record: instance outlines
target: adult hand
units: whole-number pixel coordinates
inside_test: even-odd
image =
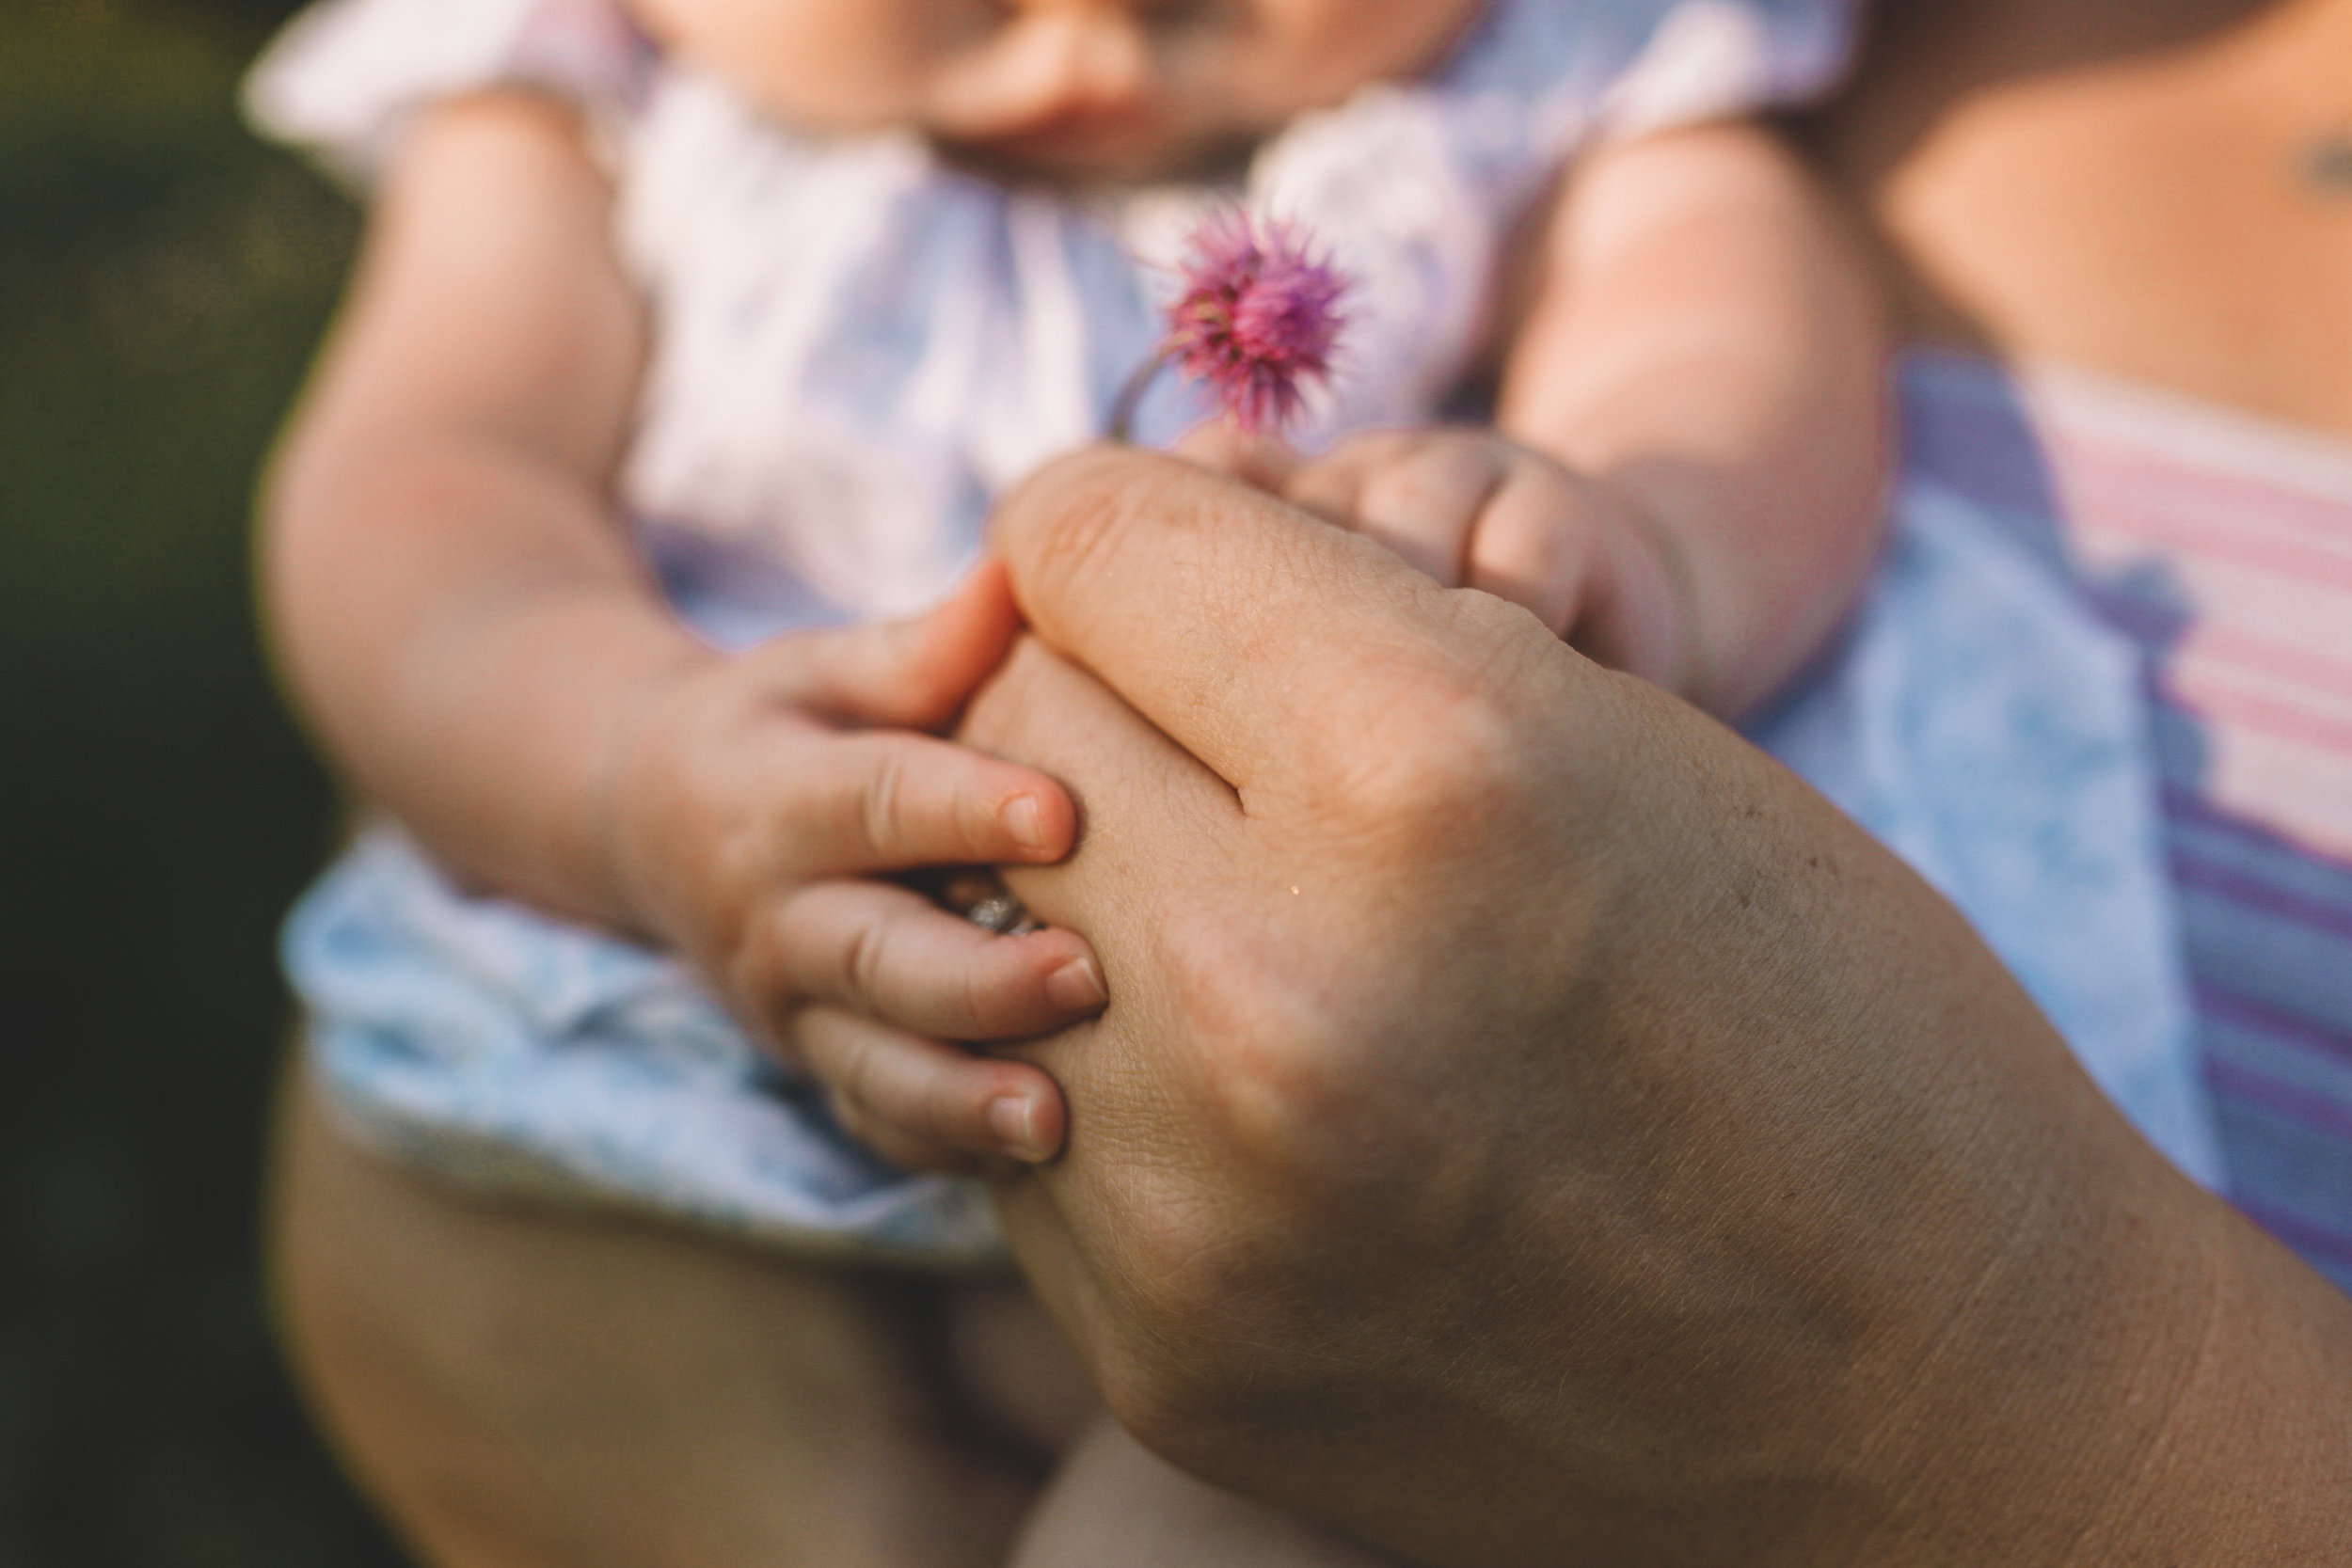
[[[1073,1115],[1064,1160],[1006,1186],[1002,1205],[1024,1266],[1124,1423],[1182,1466],[1437,1565],[2284,1560],[2343,1535],[2352,1435],[2352,1335],[2330,1290],[2172,1173],[2110,1112],[2024,996],[1951,910],[1798,781],[1689,708],[1573,654],[1529,614],[1481,594],[1439,589],[1374,545],[1177,460],[1099,451],[1055,465],[1005,506],[998,536],[1035,636],[973,708],[965,738],[1069,782],[1086,828],[1068,865],[1009,874],[1033,911],[1091,941],[1111,984],[1107,1012],[1028,1053],[1062,1083]]]

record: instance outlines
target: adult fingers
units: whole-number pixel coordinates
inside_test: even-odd
[[[983,561],[940,606],[921,617],[784,636],[748,654],[780,701],[853,723],[930,730],[946,724],[1001,661],[1020,626],[1002,563]]]
[[[1159,728],[1239,790],[1290,769],[1316,768],[1365,744],[1366,724],[1404,723],[1512,657],[1491,641],[1504,629],[1370,541],[1326,526],[1300,510],[1175,458],[1093,448],[1048,466],[1007,500],[997,515],[997,546],[1010,565],[1015,594],[1038,635],[1105,682]],[[1413,671],[1447,670],[1447,689],[1412,689]]]
[[[793,1030],[802,1061],[834,1091],[836,1113],[853,1132],[899,1163],[932,1164],[925,1150],[1037,1163],[1052,1158],[1061,1148],[1067,1117],[1059,1089],[1046,1073],[1025,1063],[977,1056],[961,1048],[841,1009],[813,1006],[799,1015]]]
[[[747,946],[736,980],[751,1004],[771,1015],[808,1002],[839,1006],[924,1035],[968,1040],[1020,1039],[1057,1029],[1100,1011],[1108,997],[1101,965],[1085,941],[1071,931],[1051,929],[1017,936],[998,936],[936,907],[908,889],[868,880],[821,882],[796,892],[763,915],[764,927]]]
[[[1116,992],[1122,974],[1152,978],[1168,910],[1135,905],[1136,889],[1229,885],[1232,879],[1233,834],[1249,827],[1231,787],[1090,674],[1032,638],[1017,644],[1001,675],[977,697],[965,717],[961,736],[1065,776],[1086,807],[1088,829],[1077,853],[1048,867],[1001,868],[1008,886],[1038,919],[1087,935]]]
[[[1051,862],[1069,852],[1076,832],[1075,809],[1060,784],[1035,769],[993,758],[952,742],[910,733],[876,731],[827,736],[807,763],[804,785],[778,798],[776,832],[796,847],[791,868],[803,877],[914,869],[927,866]]]

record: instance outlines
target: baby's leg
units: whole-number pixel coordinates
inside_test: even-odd
[[[327,1125],[310,1090],[298,1085],[286,1096],[272,1214],[280,1309],[291,1354],[312,1404],[355,1475],[423,1560],[438,1568],[998,1568],[1034,1494],[1042,1461],[973,1433],[938,1372],[937,1287],[794,1266],[683,1233],[466,1201],[363,1153]]]
[[[1157,1459],[1106,1418],[1070,1452],[1026,1527],[1009,1562],[1014,1568],[1399,1568],[1395,1560],[1378,1556],[1280,1513],[1195,1481]]]

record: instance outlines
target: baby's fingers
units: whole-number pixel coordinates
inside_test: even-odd
[[[1487,505],[1475,531],[1465,584],[1523,605],[1595,660],[1674,690],[1686,689],[1689,620],[1684,594],[1667,541],[1629,499],[1607,486],[1588,483],[1549,466],[1527,465],[1515,473]]]
[[[926,614],[912,619],[789,634],[752,652],[769,687],[781,701],[850,722],[926,730],[946,723],[1002,661],[1021,624],[1002,562],[988,560],[976,568],[946,601]]]
[[[835,736],[809,766],[805,788],[779,800],[780,827],[809,847],[794,867],[800,875],[816,876],[891,872],[932,866],[1055,862],[1070,851],[1077,832],[1075,809],[1062,786],[1045,775],[940,739],[903,732],[872,731]]]
[[[1059,1152],[1067,1117],[1057,1085],[1034,1066],[976,1056],[950,1044],[920,1037],[847,1011],[818,1006],[803,1011],[794,1031],[802,1060],[834,1093],[834,1110],[847,1132],[896,1163],[913,1169],[966,1169],[977,1159],[1005,1158],[1038,1164]]]
[[[809,885],[778,903],[749,950],[743,986],[757,1006],[771,1014],[810,1002],[848,1008],[926,1036],[966,1040],[1018,1039],[1061,1028],[1101,1010],[1107,996],[1099,963],[1083,939],[1066,929],[997,936],[903,888],[872,881],[836,881]]]
[[[1518,604],[1535,613],[1555,635],[1565,636],[1578,622],[1601,543],[1612,529],[1629,526],[1619,515],[1624,509],[1604,492],[1542,465],[1519,467],[1488,499],[1479,517],[1464,569],[1463,584]]]
[[[1286,488],[1286,498],[1300,506],[1377,540],[1412,566],[1448,587],[1462,584],[1469,540],[1479,512],[1504,479],[1504,467],[1492,442],[1462,438],[1451,432],[1396,432],[1361,437],[1296,474]]]
[[[1176,455],[1279,496],[1303,466],[1298,454],[1276,437],[1243,431],[1229,420],[1219,419],[1200,424],[1179,440],[1174,449]]]

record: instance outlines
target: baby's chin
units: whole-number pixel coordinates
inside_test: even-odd
[[[934,135],[933,145],[950,165],[1000,183],[1073,190],[1114,189],[1178,182],[1220,181],[1241,173],[1263,136],[1231,130],[1191,135],[1047,134],[977,141]]]

